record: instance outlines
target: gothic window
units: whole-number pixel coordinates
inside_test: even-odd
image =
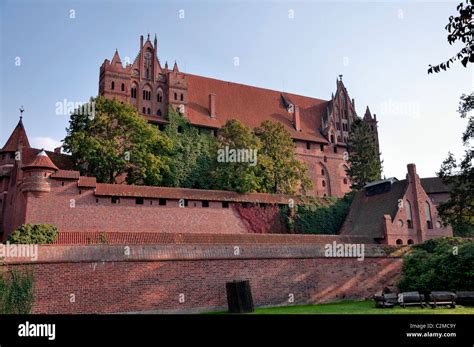
[[[134,98],[134,100],[137,96],[137,90],[134,86],[131,90],[131,98]]]
[[[150,51],[146,51],[144,56],[144,60],[145,78],[150,80],[151,76],[152,56],[152,54]]]
[[[161,89],[159,91],[158,89],[157,98],[157,102],[160,103],[163,101],[163,97]]]
[[[112,81],[111,86],[111,90],[114,90],[115,85],[114,81]]]
[[[409,201],[407,199],[406,201],[405,207],[405,211],[407,222],[407,224],[408,228],[412,229],[413,227],[411,212],[411,205]]]
[[[428,229],[432,229],[433,228],[432,224],[431,215],[430,207],[429,203],[425,201],[425,206],[424,204],[425,210],[425,216]]]

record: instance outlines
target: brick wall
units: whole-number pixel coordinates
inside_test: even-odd
[[[394,286],[401,269],[401,258],[386,255],[386,248],[366,244],[366,258],[362,261],[352,258],[325,258],[322,245],[254,245],[176,245],[129,246],[130,255],[125,255],[125,246],[40,246],[38,261],[34,264],[17,259],[6,259],[9,268],[33,266],[35,275],[35,294],[34,313],[101,313],[124,312],[188,312],[226,309],[225,283],[234,280],[250,280],[255,306],[294,305],[348,299],[361,299],[368,298],[385,286]],[[294,303],[289,302],[290,295],[294,297]],[[69,302],[73,295],[76,302]],[[236,256],[236,246],[240,250]]]

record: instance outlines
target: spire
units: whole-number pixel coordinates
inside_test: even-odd
[[[17,125],[10,136],[6,143],[1,150],[1,152],[15,152],[19,149],[20,145],[25,147],[30,148],[29,142],[22,120],[23,108],[20,109],[21,114],[20,119]]]
[[[173,67],[173,72],[179,72],[178,66],[176,60]]]
[[[168,70],[168,64],[166,60],[165,65],[165,70]]]
[[[364,120],[372,120],[372,117],[369,107],[367,106],[364,117]]]
[[[112,60],[111,64],[118,64],[122,65],[122,64],[117,48],[116,50]]]
[[[154,43],[154,47],[156,53],[157,51],[157,35],[155,32]]]
[[[41,149],[41,150],[35,157],[32,162],[31,162],[22,168],[24,171],[24,169],[33,168],[42,168],[54,170],[56,171],[59,170],[57,166],[53,163],[47,154],[44,150],[45,149]]]

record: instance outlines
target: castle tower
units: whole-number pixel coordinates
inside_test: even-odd
[[[369,125],[373,140],[375,144],[377,149],[377,153],[380,153],[379,146],[378,131],[378,127],[377,122],[378,124],[375,113],[372,118],[372,115],[368,106],[367,106],[365,114],[363,118],[363,122],[364,121]]]
[[[21,190],[24,194],[33,193],[34,196],[39,197],[46,193],[50,193],[51,189],[49,180],[49,176],[58,170],[57,166],[53,163],[44,150],[41,150],[30,163],[22,167],[24,174]]]
[[[130,98],[131,94],[130,85],[131,67],[128,65],[124,67],[119,54],[117,50],[116,50],[111,62],[107,59],[104,61],[100,69],[99,86],[99,94],[108,98],[115,98],[124,102],[130,102]]]

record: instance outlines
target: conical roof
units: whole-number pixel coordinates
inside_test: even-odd
[[[20,119],[17,125],[10,136],[6,143],[1,150],[1,152],[15,152],[18,150],[20,142],[23,146],[29,148],[30,146],[26,132],[21,118]]]
[[[59,170],[58,168],[51,160],[44,150],[42,149],[35,157],[32,162],[31,162],[22,168],[22,169],[33,168],[42,168],[51,169],[56,171]]]

